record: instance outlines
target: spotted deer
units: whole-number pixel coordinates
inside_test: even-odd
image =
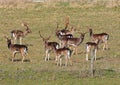
[[[62,39],[61,43],[62,41],[62,47],[71,46],[75,47],[74,48],[73,53],[78,54],[78,53],[77,49],[79,45],[83,42],[84,38],[84,37],[86,33],[80,33],[80,37],[78,38],[68,38]]]
[[[70,30],[68,30],[69,22],[69,17],[66,17],[65,22],[65,28],[60,30],[58,30],[58,26],[59,24],[57,22],[57,28],[56,33],[62,35],[66,35],[70,34],[73,35],[73,34],[76,29],[72,26],[71,26]]]
[[[94,41],[96,44],[98,41],[98,39],[100,43],[104,43],[103,50],[108,49],[108,43],[109,35],[107,33],[103,33],[95,34],[93,33],[92,29],[89,29],[90,36],[92,41]]]
[[[57,37],[60,41],[60,48],[62,45],[61,40],[67,38],[73,38],[73,30],[72,32],[68,30],[64,29],[63,30],[56,30],[56,32],[55,32]],[[57,25],[57,29],[58,29],[58,23]]]
[[[70,49],[65,47],[61,48],[58,49],[54,47],[55,57],[56,55],[57,66],[60,66],[58,65],[62,66],[62,57],[65,57],[65,63],[66,61],[65,66],[69,65],[68,64],[68,60],[69,61],[71,66],[72,64],[71,58],[72,50],[70,50]]]
[[[26,27],[26,30],[25,31],[17,30],[12,30],[11,32],[11,36],[13,39],[14,44],[16,44],[19,39],[19,44],[22,44],[22,38],[24,37],[29,33],[31,33],[31,31],[26,23],[22,23],[22,26]]]
[[[14,44],[11,43],[11,39],[10,39],[7,37],[5,37],[7,40],[8,49],[10,49],[12,53],[12,62],[14,62],[14,60],[16,53],[20,53],[22,57],[22,62],[24,62],[25,56],[25,55],[29,55],[28,54],[27,50],[28,52],[28,47],[26,45]],[[30,58],[29,57],[29,59],[30,59]]]
[[[39,30],[40,39],[41,37],[42,39],[44,44],[46,56],[45,57],[45,61],[49,60],[48,61],[50,60],[50,53],[53,49],[54,48],[59,48],[59,44],[56,42],[49,42],[49,40],[51,36],[47,37],[49,38],[44,38],[41,34]]]

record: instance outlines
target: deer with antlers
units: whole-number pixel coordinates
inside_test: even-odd
[[[108,49],[108,45],[107,42],[108,44],[109,35],[106,33],[93,34],[93,33],[92,29],[89,29],[90,36],[92,41],[94,41],[96,44],[98,41],[98,39],[100,43],[104,43],[103,50]]]
[[[49,40],[51,36],[47,37],[49,38],[44,38],[41,34],[39,30],[39,34],[41,38],[42,38],[44,43],[46,56],[45,57],[45,61],[49,60],[48,61],[50,60],[50,53],[52,49],[53,51],[53,48],[59,48],[59,44],[56,42],[48,42],[48,40]]]
[[[24,37],[29,33],[31,33],[31,31],[28,26],[27,23],[22,23],[22,26],[26,27],[26,30],[25,31],[17,30],[12,30],[11,33],[12,38],[13,38],[14,43],[15,45],[18,40],[21,41],[18,43],[22,44],[22,38]]]
[[[88,61],[88,56],[91,51],[91,57],[94,57],[95,61],[96,59],[96,54],[98,49],[98,45],[100,41],[99,39],[97,42],[98,43],[92,42],[87,42],[86,45],[86,61]]]
[[[76,29],[75,29],[72,25],[70,30],[67,29],[69,24],[69,17],[66,17],[65,22],[65,28],[61,30],[58,30],[58,22],[57,24],[57,28],[56,33],[58,34],[65,35],[69,34],[73,35],[73,34]]]
[[[64,56],[66,61],[65,66],[69,65],[68,64],[68,60],[69,61],[71,66],[72,64],[71,58],[72,50],[70,50],[70,49],[65,47],[61,48],[58,49],[54,47],[54,51],[56,56],[57,66],[60,66],[58,65],[62,66],[62,57]]]
[[[63,29],[64,30],[56,30],[56,35],[60,41],[60,48],[62,45],[61,40],[67,38],[73,38],[73,34],[75,30],[73,29],[69,30]],[[57,29],[58,29],[58,23],[57,25]]]
[[[9,38],[5,36],[6,40],[7,38],[7,43],[8,47],[12,52],[12,62],[14,62],[14,60],[16,53],[20,53],[22,57],[22,62],[24,62],[25,56],[25,55],[29,55],[28,54],[27,50],[28,52],[28,47],[25,45],[13,44],[11,43],[11,39],[9,39]]]
[[[78,38],[66,38],[62,39],[61,43],[62,41],[62,47],[69,46],[73,46],[74,48],[73,53],[78,54],[78,53],[77,49],[79,45],[83,42],[84,38],[84,37],[86,33],[80,33],[80,37]]]

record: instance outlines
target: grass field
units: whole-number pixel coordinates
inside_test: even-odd
[[[19,9],[18,5],[1,7],[0,10],[0,65],[0,85],[108,85],[118,85],[120,82],[120,48],[120,7],[117,7],[107,8],[103,6],[98,6],[90,7],[85,5],[81,5],[78,7],[74,7],[70,5],[73,3],[59,3],[52,5],[53,6],[45,4],[37,3],[32,4],[28,2],[26,6]],[[95,77],[91,78],[89,73],[90,67],[90,61],[86,61],[84,51],[85,53],[85,43],[90,40],[89,34],[87,34],[86,33],[84,42],[79,46],[79,53],[78,55],[74,55],[72,56],[73,66],[70,66],[66,67],[63,65],[62,67],[57,67],[56,62],[55,64],[54,57],[55,59],[54,53],[51,53],[51,60],[46,62],[44,60],[45,55],[44,48],[42,40],[39,36],[38,31],[40,30],[42,35],[46,37],[50,36],[51,34],[52,38],[51,37],[50,41],[55,41],[59,42],[59,41],[55,35],[56,25],[57,21],[60,25],[60,29],[64,28],[64,23],[66,15],[70,17],[70,24],[74,25],[78,31],[79,29],[81,33],[82,32],[87,32],[89,27],[93,28],[95,34],[96,33],[105,32],[109,34],[110,35],[109,44],[108,42],[109,48],[109,50],[103,51],[102,50],[102,46],[101,44],[100,49],[97,54],[97,61],[94,62],[95,66]],[[21,25],[22,22],[26,22],[30,25],[29,26],[32,31],[32,33],[27,35],[23,40],[23,44],[28,44],[29,51],[29,55],[32,61],[33,62],[25,62],[23,63],[20,61],[21,57],[18,53],[15,59],[19,61],[12,62],[10,61],[11,57],[11,53],[9,49],[8,50],[6,40],[3,35],[7,35],[10,39],[10,31],[14,29],[26,30]],[[75,33],[74,35],[75,37],[79,37],[79,33]],[[28,58],[27,56],[26,59]],[[64,60],[63,63],[64,64]]]

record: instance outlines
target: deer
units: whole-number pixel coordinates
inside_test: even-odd
[[[100,41],[99,39],[97,42],[98,43],[92,42],[86,42],[86,61],[88,61],[88,56],[91,51],[91,57],[94,57],[95,61],[96,59],[96,54],[98,49],[98,45]]]
[[[74,52],[77,56],[78,52],[77,49],[79,45],[83,42],[84,38],[84,37],[86,33],[80,33],[79,32],[80,36],[79,38],[66,38],[62,39],[61,43],[62,41],[62,47],[69,46],[73,46],[74,47],[73,54]]]
[[[70,50],[70,49],[66,47],[60,48],[58,49],[54,47],[54,52],[56,57],[57,65],[58,67],[59,65],[62,66],[62,57],[65,57],[65,62],[66,60],[65,66],[69,65],[68,64],[68,60],[69,61],[71,66],[72,64],[71,58],[72,50]]]
[[[16,44],[12,44],[11,39],[9,39],[9,38],[5,36],[5,37],[7,40],[8,49],[10,49],[12,53],[12,62],[14,62],[14,60],[16,53],[20,53],[22,57],[22,61],[23,63],[25,59],[25,55],[28,55],[28,47],[25,45]],[[29,57],[29,59],[30,59],[30,58]]]
[[[108,49],[108,43],[109,35],[107,33],[103,33],[95,34],[93,33],[92,29],[89,29],[89,33],[92,41],[95,41],[93,42],[97,43],[99,39],[99,42],[104,43],[103,50]]]
[[[44,38],[41,34],[39,30],[40,39],[41,37],[44,43],[45,51],[46,54],[45,59],[46,62],[48,60],[49,62],[50,58],[50,53],[53,49],[54,48],[59,48],[59,44],[56,42],[48,42],[48,41],[51,37],[50,35],[48,38]]]
[[[76,29],[72,26],[71,26],[70,30],[67,29],[69,24],[69,17],[66,17],[65,22],[65,28],[60,30],[58,30],[58,26],[59,24],[57,22],[57,28],[56,33],[58,33],[62,35],[66,35],[69,34],[73,35],[73,34]]]
[[[13,39],[14,44],[16,44],[16,43],[19,39],[19,44],[22,44],[22,38],[26,36],[27,34],[31,33],[31,30],[29,28],[27,23],[22,23],[21,25],[27,28],[26,29],[25,31],[17,30],[12,30],[11,32],[11,36]]]
[[[70,31],[65,29],[64,30],[56,30],[56,32],[55,32],[57,37],[60,41],[60,48],[62,45],[61,40],[64,38],[73,38],[73,31],[75,30]],[[58,23],[57,25],[57,29],[58,29]]]

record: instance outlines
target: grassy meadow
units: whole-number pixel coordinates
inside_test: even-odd
[[[0,57],[0,85],[108,85],[118,85],[120,82],[120,39],[120,7],[107,7],[99,5],[92,6],[94,5],[75,3],[61,2],[59,3],[52,3],[54,4],[46,3],[28,3],[12,4],[8,5],[0,6]],[[59,41],[55,35],[56,26],[56,22],[60,24],[59,29],[63,29],[65,25],[65,16],[69,16],[71,25],[75,26],[75,28],[81,32],[88,32],[89,27],[93,29],[94,33],[98,33],[105,32],[109,34],[110,36],[108,44],[109,48],[109,50],[102,51],[102,47],[103,45],[104,44],[100,45],[100,48],[97,53],[97,61],[94,62],[94,66],[95,70],[94,78],[91,78],[89,73],[90,69],[90,61],[86,61],[85,58],[85,43],[90,40],[89,34],[86,34],[83,42],[79,47],[78,49],[79,53],[78,55],[72,55],[73,66],[68,65],[67,67],[64,66],[65,62],[63,57],[63,65],[62,67],[58,67],[55,62],[54,60],[55,56],[53,52],[51,53],[50,57],[50,61],[44,61],[45,54],[44,45],[41,38],[39,36],[38,31],[41,31],[41,34],[45,37],[51,36],[50,41],[54,41],[59,42]],[[11,62],[11,56],[12,56],[10,51],[7,47],[7,43],[5,38],[4,37],[6,34],[10,39],[11,37],[10,32],[14,29],[25,30],[25,28],[21,26],[22,21],[23,22],[27,22],[29,26],[32,31],[32,33],[23,38],[23,43],[28,45],[29,51],[28,50],[30,59],[31,58],[32,62],[27,62],[27,61],[23,63],[21,61],[21,57],[18,53],[15,58],[16,60],[15,62]],[[79,33],[75,33],[74,35],[75,37],[79,37]],[[28,57],[25,58],[28,59]]]

